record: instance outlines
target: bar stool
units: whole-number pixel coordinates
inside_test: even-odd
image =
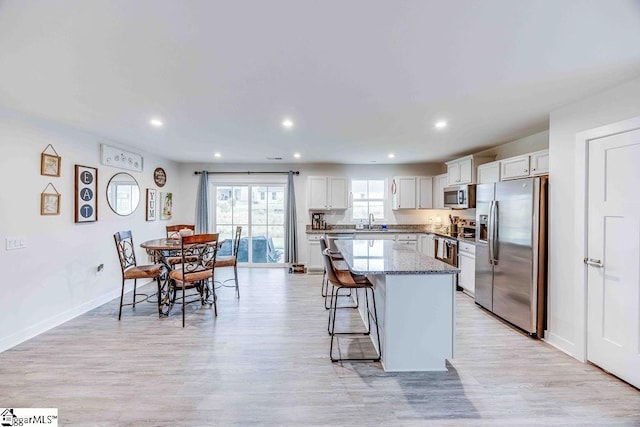
[[[332,251],[328,249],[327,244],[323,237],[320,241],[320,247],[323,257],[325,253],[329,255],[332,259],[337,260],[342,260],[343,258],[342,254],[339,252]],[[328,291],[329,283],[327,279],[327,272],[325,267],[323,274],[321,288],[321,294],[323,298],[324,296],[325,302],[325,309],[329,309],[329,306],[327,305],[328,297]]]
[[[339,265],[340,269],[336,268],[329,255],[326,252],[322,255],[328,282],[334,287],[331,296],[328,326],[328,330],[331,337],[330,352],[330,357],[332,362],[345,361],[380,361],[380,350],[381,348],[374,289],[372,284],[365,276],[354,276],[347,270],[344,261],[334,261]],[[351,331],[347,332],[336,332],[335,328],[338,298],[342,289],[353,290],[364,289],[365,293],[367,321],[366,324],[366,330],[362,332]],[[372,317],[376,330],[376,335],[378,346],[376,352],[376,357],[350,358],[334,358],[333,354],[334,338],[338,335],[370,335]],[[373,301],[373,314],[370,310],[369,303],[369,290],[371,293],[371,298]]]

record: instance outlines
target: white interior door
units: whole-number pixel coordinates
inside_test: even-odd
[[[588,250],[587,264],[588,290],[588,337],[587,351],[589,360],[635,386],[640,388],[640,192],[638,188],[640,181],[640,129],[590,141],[589,148],[588,234],[587,238]]]

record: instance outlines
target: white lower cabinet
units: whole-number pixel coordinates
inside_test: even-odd
[[[464,242],[459,242],[458,265],[460,272],[458,278],[458,284],[462,289],[473,296],[475,292],[475,245]]]
[[[428,256],[435,257],[435,242],[433,234],[427,234],[419,236],[418,246],[418,250],[424,254]]]
[[[308,235],[308,258],[307,269],[308,273],[322,271],[324,269],[322,256],[320,248],[320,241],[323,237],[323,235]]]

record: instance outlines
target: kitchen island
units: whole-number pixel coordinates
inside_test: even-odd
[[[381,345],[380,353],[384,371],[446,371],[446,360],[453,357],[455,345],[455,276],[459,270],[411,248],[389,240],[338,240],[336,243],[352,273],[366,275],[374,285]],[[365,304],[360,304],[359,310],[362,317],[366,319]],[[359,289],[359,301],[364,301],[366,294]],[[373,329],[371,338],[375,346],[378,342]]]

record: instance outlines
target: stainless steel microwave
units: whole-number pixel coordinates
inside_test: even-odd
[[[469,185],[463,185],[444,188],[444,206],[453,209],[461,209],[476,208],[476,187],[473,183]]]

